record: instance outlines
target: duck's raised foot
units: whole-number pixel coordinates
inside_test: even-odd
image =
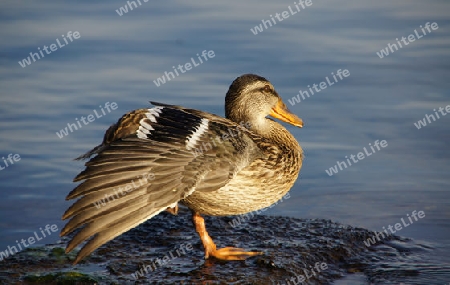
[[[214,257],[221,260],[244,260],[252,256],[261,255],[263,254],[263,252],[259,252],[245,251],[241,248],[227,247],[223,248],[214,250],[213,251],[208,253],[209,257]],[[205,257],[208,258],[208,256]]]

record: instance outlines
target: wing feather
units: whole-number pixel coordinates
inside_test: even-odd
[[[86,256],[102,245],[125,232],[133,228],[149,219],[163,211],[164,210],[156,210],[150,205],[142,208],[135,212],[129,213],[123,217],[118,219],[115,224],[110,227],[98,232],[79,252],[74,263],[77,263]],[[88,225],[94,227],[96,225]]]
[[[73,181],[84,181],[68,194],[67,199],[80,198],[63,214],[63,219],[71,218],[60,234],[65,235],[81,227],[67,246],[66,251],[70,251],[80,244],[92,237],[79,252],[75,264],[103,244],[181,201],[194,191],[214,191],[225,185],[237,173],[259,155],[258,149],[244,128],[232,122],[214,115],[174,106],[161,105],[151,109],[137,110],[124,115],[117,123],[109,128],[102,144],[79,158],[85,158],[97,154],[85,164],[86,168]],[[195,155],[187,145],[190,139],[190,146],[210,143],[214,138],[226,132],[228,128],[242,128],[240,134],[221,144],[217,144],[214,149],[206,150],[200,155]],[[117,189],[125,189],[125,195],[121,195],[117,195]],[[105,203],[107,197],[112,195],[114,199]]]

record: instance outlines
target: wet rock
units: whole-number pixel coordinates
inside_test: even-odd
[[[101,247],[77,265],[71,265],[77,252],[65,254],[64,249],[68,239],[63,239],[58,243],[39,248],[31,248],[10,257],[0,263],[0,284],[204,284],[327,284],[346,275],[359,272],[363,273],[369,282],[380,283],[396,280],[401,280],[418,274],[418,270],[410,266],[397,266],[406,260],[411,260],[418,251],[429,251],[433,249],[416,244],[410,240],[395,236],[388,236],[376,241],[376,245],[368,247],[363,243],[376,234],[368,230],[343,225],[327,220],[308,220],[283,217],[257,216],[242,218],[237,223],[236,217],[206,217],[207,228],[218,247],[232,246],[254,251],[261,251],[265,254],[242,261],[226,262],[215,260],[205,260],[202,245],[192,225],[188,210],[182,210],[178,216],[163,213]]]

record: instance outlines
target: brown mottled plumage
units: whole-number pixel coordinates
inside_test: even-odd
[[[84,181],[68,194],[67,199],[80,198],[63,214],[63,219],[71,218],[60,235],[66,235],[78,228],[83,227],[68,244],[66,251],[70,251],[87,239],[91,238],[78,253],[75,264],[103,244],[165,210],[176,213],[180,202],[193,210],[193,221],[205,248],[205,257],[213,256],[225,260],[242,260],[260,252],[249,252],[234,248],[217,249],[207,232],[201,214],[212,215],[229,215],[242,214],[269,206],[286,194],[296,180],[302,164],[302,149],[292,135],[280,124],[265,116],[269,115],[299,127],[303,125],[302,121],[288,110],[270,82],[264,78],[253,74],[246,74],[236,79],[231,85],[225,99],[225,118],[201,111],[152,102],[156,107],[149,109],[139,109],[126,114],[106,131],[103,143],[79,158],[95,156],[86,163],[86,168],[73,181]],[[108,202],[100,204],[108,196]]]

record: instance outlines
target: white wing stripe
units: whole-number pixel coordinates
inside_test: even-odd
[[[147,131],[148,133],[149,134],[151,133],[148,131],[153,130],[155,129],[149,124],[144,120],[146,119],[141,119],[139,125],[140,123],[140,130],[141,128],[141,127]]]
[[[186,142],[186,148],[187,150],[191,150],[194,149],[197,143],[201,136],[202,135],[208,130],[208,126],[209,120],[203,117],[200,123],[196,129],[195,132],[192,133],[192,135],[187,137]]]

